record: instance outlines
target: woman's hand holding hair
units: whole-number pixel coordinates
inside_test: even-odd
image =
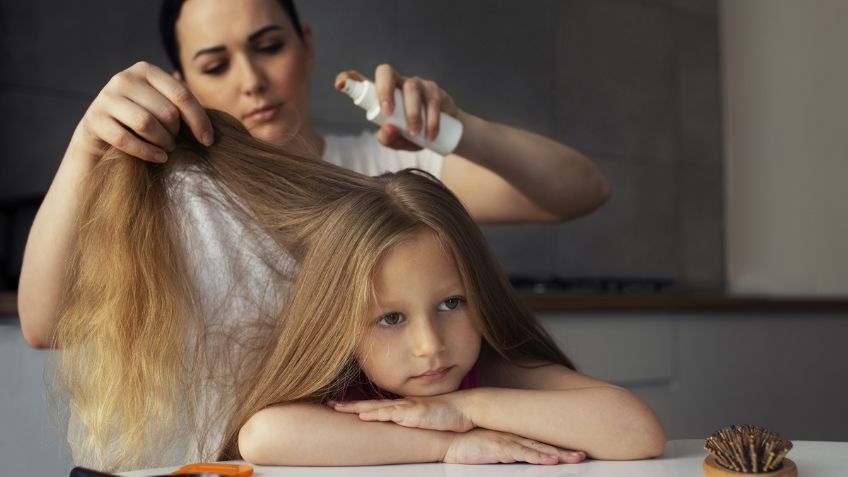
[[[151,162],[164,162],[167,158],[167,153],[175,148],[175,138],[179,131],[181,118],[190,127],[195,137],[204,144],[210,145],[214,138],[211,123],[201,105],[182,82],[154,65],[144,62],[139,62],[113,76],[90,105],[77,128],[71,141],[71,146],[95,161],[99,159],[110,145],[132,156]]]
[[[383,115],[391,114],[397,106],[394,97],[395,88],[401,88],[407,129],[411,134],[418,134],[424,127],[426,140],[433,140],[439,133],[439,117],[441,112],[459,118],[460,112],[451,96],[433,81],[418,77],[406,77],[399,74],[392,65],[382,64],[376,68],[374,79],[375,87]],[[420,150],[421,147],[402,137],[398,128],[388,123],[381,126],[376,136],[380,143],[393,149],[412,150]],[[347,79],[362,81],[369,79],[357,71],[349,70],[338,74],[334,84],[337,89],[341,89]],[[426,110],[426,124],[422,124],[423,114]]]
[[[181,118],[203,144],[211,144],[214,139],[212,126],[204,110],[183,83],[152,64],[140,62],[114,76],[96,97],[77,126],[56,174],[33,222],[24,254],[18,292],[18,310],[23,335],[30,346],[38,348],[50,346],[62,294],[65,287],[64,274],[77,224],[76,218],[86,178],[110,145],[128,154],[148,161],[161,162],[166,160],[166,153],[174,148]]]
[[[444,463],[476,464],[526,462],[532,464],[541,464],[578,463],[586,459],[586,454],[579,451],[575,452],[562,449],[530,439],[507,433],[479,428],[463,433],[456,433],[443,459]]]

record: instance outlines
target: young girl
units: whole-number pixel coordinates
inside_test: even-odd
[[[640,459],[661,454],[666,437],[656,417],[644,403],[629,391],[577,373],[512,289],[487,247],[484,237],[457,199],[435,179],[415,170],[385,175],[333,202],[320,212],[324,218],[310,239],[283,321],[279,340],[259,372],[254,387],[231,423],[229,439],[239,436],[224,455],[267,465],[366,465],[411,462],[487,463],[520,461],[543,464],[580,461],[586,456],[602,459]]]
[[[372,179],[311,158],[296,157],[255,139],[233,117],[209,111],[217,133],[214,147],[201,147],[184,127],[176,147],[165,164],[142,163],[112,149],[88,176],[75,239],[54,344],[59,350],[60,380],[70,400],[69,439],[77,464],[110,470],[171,465],[198,460],[245,458],[258,463],[345,465],[403,462],[576,462],[584,458],[627,459],[655,456],[663,449],[663,430],[653,413],[631,393],[577,373],[515,294],[488,250],[484,237],[455,197],[431,176],[413,170]],[[213,225],[220,240],[211,242],[198,224]],[[247,276],[250,286],[232,285]],[[406,398],[385,402],[371,397]]]

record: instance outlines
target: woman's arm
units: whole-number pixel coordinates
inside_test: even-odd
[[[141,62],[115,75],[94,100],[76,128],[59,168],[31,227],[24,254],[18,293],[18,309],[23,336],[29,345],[36,348],[49,347],[64,283],[65,266],[70,254],[78,210],[86,177],[109,146],[113,146],[133,156],[150,161],[163,161],[166,152],[173,149],[175,136],[179,130],[181,117],[189,125],[197,138],[205,143],[211,143],[212,126],[201,106],[181,83],[157,67]]]
[[[609,199],[610,188],[604,176],[588,158],[570,147],[536,134],[481,119],[459,109],[450,96],[433,81],[414,77],[402,77],[391,65],[377,66],[374,79],[376,90],[386,114],[394,109],[393,88],[402,88],[408,130],[414,134],[423,129],[428,139],[437,136],[439,111],[460,119],[464,126],[463,136],[454,154],[446,155],[441,180],[455,193],[478,222],[521,222],[564,221],[590,213]],[[395,126],[385,123],[378,132],[378,140],[390,148],[415,150],[420,148],[402,137]],[[346,78],[367,79],[356,71],[345,71],[336,76],[336,87],[341,88]],[[426,110],[427,124],[421,124],[422,112]]]
[[[511,222],[543,222],[566,221],[590,213],[605,203],[610,195],[610,188],[604,176],[592,162],[579,152],[565,145],[533,133],[482,119],[459,110],[458,117],[464,125],[464,134],[454,154],[445,157],[441,179],[457,196],[475,220],[486,223]]]
[[[421,428],[463,430],[482,428],[518,435],[561,448],[578,449],[586,452],[589,457],[611,460],[641,459],[655,457],[663,451],[666,437],[661,423],[644,402],[627,390],[594,379],[557,365],[529,369],[504,364],[496,375],[497,379],[484,382],[488,387],[459,391],[439,396],[406,399],[391,401],[363,401],[337,406],[336,410],[359,414],[361,419],[369,421],[392,421],[402,425]]]
[[[50,187],[33,221],[25,248],[17,296],[17,303],[22,333],[27,343],[33,348],[44,348],[50,346],[50,338],[56,319],[64,281],[65,264],[69,257],[72,238],[75,230],[76,216],[82,193],[82,187],[87,175],[93,167],[94,160],[72,142],[69,146]]]
[[[482,429],[464,433],[457,433],[404,427],[391,423],[361,421],[355,415],[338,413],[323,405],[302,403],[268,407],[254,414],[241,429],[238,438],[239,451],[244,459],[258,465],[343,466],[430,462],[473,463],[524,462],[546,464],[579,462],[585,458],[585,454],[569,452],[516,436]]]

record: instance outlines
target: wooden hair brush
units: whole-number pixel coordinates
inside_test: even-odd
[[[754,474],[773,477],[797,477],[797,469],[795,463],[784,457],[792,447],[792,442],[760,426],[742,425],[734,425],[722,428],[706,439],[704,449],[709,453],[704,462],[703,467],[705,475],[711,477],[729,477],[744,474]]]

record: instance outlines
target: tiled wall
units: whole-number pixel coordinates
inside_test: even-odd
[[[402,73],[434,79],[466,110],[483,117],[536,131],[575,146],[594,159],[612,182],[613,200],[594,215],[568,224],[485,227],[486,232],[508,272],[530,275],[669,277],[696,288],[719,288],[723,285],[722,206],[723,193],[719,103],[718,36],[716,0],[500,0],[357,1],[300,0],[302,18],[313,26],[317,63],[313,78],[313,120],[326,132],[352,132],[367,127],[360,110],[331,88],[336,72],[353,68],[370,75],[380,62],[393,63]],[[156,12],[149,2],[92,0],[85,2],[4,2],[0,5],[2,52],[0,155],[0,199],[45,192],[74,127],[90,101],[114,73],[142,58],[166,66],[156,33]]]

